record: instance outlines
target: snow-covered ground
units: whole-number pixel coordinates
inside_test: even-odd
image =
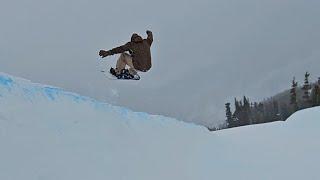
[[[286,122],[281,122],[230,129],[210,133],[206,128],[191,124],[184,123],[171,118],[132,111],[122,107],[117,107],[53,87],[32,83],[26,80],[0,73],[0,180],[132,180],[174,180],[251,179],[320,179],[318,171],[320,159],[320,108],[313,108],[296,113]]]

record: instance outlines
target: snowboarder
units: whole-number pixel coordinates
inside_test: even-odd
[[[140,79],[139,75],[138,75],[137,71],[147,72],[152,66],[151,61],[151,53],[150,48],[152,44],[153,40],[153,35],[150,30],[146,31],[147,35],[147,39],[144,39],[136,33],[132,34],[131,41],[121,46],[112,49],[107,51],[105,50],[100,50],[98,55],[103,58],[112,55],[122,53],[118,59],[115,69],[111,68],[110,73],[115,76],[119,79],[136,79],[136,80]],[[128,65],[130,69],[124,69]]]

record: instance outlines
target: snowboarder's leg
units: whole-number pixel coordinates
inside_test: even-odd
[[[126,66],[125,53],[122,53],[118,59],[117,61],[116,68],[115,70],[117,74],[120,74],[123,69],[125,69]]]
[[[122,53],[119,58],[117,62],[116,69],[116,73],[119,74],[120,74],[123,69],[125,69],[126,65],[130,66],[129,67],[129,73],[132,75],[136,75],[137,73],[137,72],[134,67],[133,65],[132,58],[129,54],[125,53]]]
[[[130,75],[131,78],[132,76],[132,79],[139,80],[140,78],[140,77],[137,72],[135,68],[134,69],[133,61],[131,56],[128,56],[128,58],[126,58],[126,63],[129,67],[128,71]]]
[[[130,58],[128,58],[126,59],[126,63],[129,67],[129,69],[128,69],[130,74],[132,75],[136,75],[137,73],[137,72],[134,67],[133,64],[131,56]]]

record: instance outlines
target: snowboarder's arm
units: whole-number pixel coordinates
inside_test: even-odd
[[[147,30],[146,32],[148,36],[146,40],[147,40],[147,41],[150,45],[150,47],[153,41],[153,35],[151,31]]]
[[[131,43],[129,42],[127,43],[126,44],[112,49],[107,51],[103,50],[101,50],[100,49],[99,54],[102,58],[112,55],[125,52],[125,51],[129,51],[131,46]]]
[[[131,42],[129,42],[124,45],[114,48],[110,50],[109,49],[110,55],[112,55],[122,53],[126,51],[129,51],[131,46]]]

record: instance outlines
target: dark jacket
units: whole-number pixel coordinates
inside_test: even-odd
[[[112,49],[106,52],[110,55],[121,53],[128,51],[131,54],[132,58],[133,64],[136,70],[142,71],[144,72],[148,71],[151,67],[152,66],[151,61],[151,53],[150,48],[153,41],[153,35],[151,31],[147,31],[147,35],[148,35],[146,39],[142,39],[142,37],[137,34],[133,34],[131,38],[131,41],[127,43],[126,44]]]

